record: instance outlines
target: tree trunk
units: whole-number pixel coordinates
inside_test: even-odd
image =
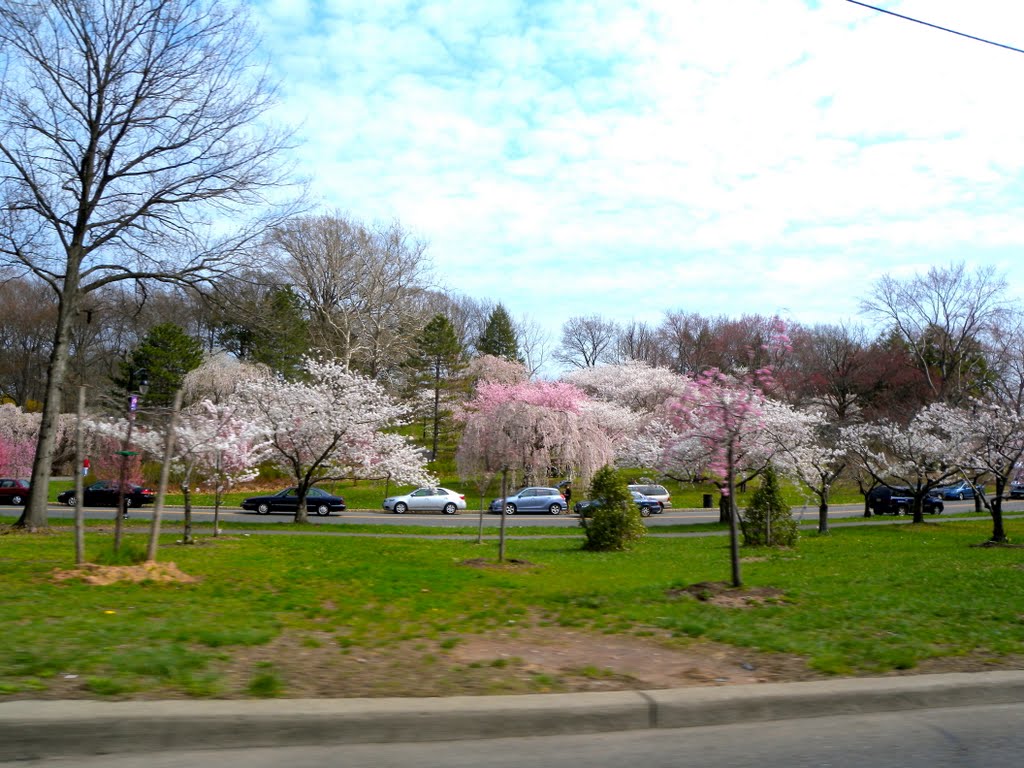
[[[923,498],[919,495],[915,494],[912,500],[913,523],[919,524],[924,522],[923,503]]]
[[[828,504],[827,495],[820,500],[818,511],[819,515],[818,524],[818,534],[828,534],[829,532],[828,512],[829,508]]]
[[[72,263],[69,256],[69,268],[64,287],[64,292],[58,302],[58,314],[53,346],[48,365],[47,381],[32,473],[29,500],[14,526],[34,532],[47,526],[47,511],[49,488],[52,470],[53,451],[62,402],[61,394],[68,362],[72,321],[76,313],[78,302],[78,275],[77,260]]]
[[[727,453],[728,481],[728,498],[730,533],[730,547],[732,586],[736,588],[742,586],[739,550],[739,535],[737,521],[738,517],[735,498],[735,486],[733,462],[734,458],[733,447],[730,443]]]
[[[992,536],[989,541],[996,543],[1005,543],[1009,540],[1006,535],[1003,522],[1002,505],[1003,493],[1005,489],[1005,485],[1002,481],[997,479],[996,488],[996,492],[991,504],[991,513],[993,524]]]
[[[499,546],[498,563],[503,562],[505,553],[505,533],[507,513],[506,514],[507,498],[507,482],[508,468],[502,469],[502,489],[501,493],[502,499],[502,503],[500,512],[501,516],[499,536]]]
[[[192,501],[191,490],[189,484],[182,485],[184,507],[182,544],[193,544],[192,527]],[[216,511],[215,513],[215,528],[216,526]]]
[[[147,552],[147,561],[156,562],[159,540],[162,514],[168,483],[170,467],[172,461],[176,435],[177,424],[183,397],[183,391],[179,388],[175,394],[172,410],[168,425],[157,495],[154,507]]]
[[[298,497],[297,501],[297,505],[293,522],[300,524],[305,524],[309,521],[306,501],[306,497],[310,483],[308,478],[298,483],[296,488],[296,492]]]
[[[83,503],[84,481],[82,470],[84,454],[85,431],[83,425],[86,396],[86,389],[83,384],[79,388],[77,412],[75,460],[75,518],[74,522],[76,565],[81,566],[85,563],[84,540],[84,518]]]
[[[435,379],[433,405],[432,424],[432,445],[431,460],[437,460],[440,425],[440,380],[439,376]]]

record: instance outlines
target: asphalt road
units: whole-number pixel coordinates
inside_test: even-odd
[[[466,511],[453,516],[437,514],[412,514],[398,515],[380,510],[349,510],[339,515],[324,517],[309,515],[312,523],[326,525],[343,525],[347,523],[358,523],[380,525],[420,525],[433,528],[471,527],[478,525],[478,512]],[[645,522],[649,527],[718,522],[718,509],[669,509],[662,514],[646,518]],[[578,517],[572,513],[555,516],[544,514],[525,514],[506,517],[506,525],[510,527],[522,526],[541,527],[578,527]],[[227,508],[220,511],[220,520],[226,522],[239,522],[256,525],[290,521],[292,514],[259,515],[234,508]],[[830,506],[830,519],[859,518],[863,516],[863,507],[859,504]],[[817,507],[793,507],[793,514],[800,523],[817,524]],[[945,514],[974,511],[974,501],[946,501]],[[112,519],[114,510],[110,508],[86,508],[85,512],[87,519]],[[75,510],[62,505],[51,505],[48,513],[51,518],[72,518]],[[193,519],[198,522],[212,522],[213,510],[209,508],[193,509]],[[181,507],[165,507],[163,520],[178,521],[183,518]],[[1024,511],[1024,501],[1004,501],[1004,512],[1010,513]],[[134,519],[151,519],[152,508],[148,506],[130,511]],[[484,513],[484,527],[497,528],[500,524],[500,515]],[[11,514],[17,510],[11,506]],[[884,519],[894,519],[891,515]]]
[[[210,750],[185,751],[56,758],[0,763],[5,766],[60,768],[235,768],[317,768],[336,767],[357,768],[529,768],[535,766],[547,768],[620,768],[629,764],[646,768],[820,768],[944,768],[951,767],[1017,768],[1024,753],[1024,704],[1000,705],[876,713],[689,728],[628,731],[582,735],[531,737],[462,741]]]

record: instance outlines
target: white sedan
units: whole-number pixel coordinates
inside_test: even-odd
[[[466,509],[465,495],[453,490],[441,487],[418,488],[407,494],[392,496],[385,499],[382,507],[397,514],[403,514],[408,511],[441,512],[450,515],[454,514],[459,510]]]

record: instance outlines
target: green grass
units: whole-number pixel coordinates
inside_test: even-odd
[[[364,654],[408,641],[445,653],[471,634],[534,622],[601,632],[669,635],[681,644],[696,638],[803,656],[812,668],[834,674],[869,673],[908,668],[935,656],[1024,654],[1024,557],[1019,549],[971,547],[987,538],[991,527],[983,522],[834,529],[831,536],[806,535],[792,551],[743,551],[745,584],[781,588],[784,598],[762,607],[741,610],[718,607],[672,592],[687,584],[728,579],[729,561],[724,538],[648,539],[629,553],[586,553],[577,540],[563,537],[508,542],[508,555],[535,564],[532,568],[505,570],[462,567],[464,559],[496,557],[496,545],[464,541],[324,536],[257,536],[203,540],[206,546],[176,547],[168,535],[161,556],[200,580],[191,584],[144,583],[91,586],[77,580],[54,582],[52,571],[72,565],[73,541],[70,532],[55,528],[48,534],[0,535],[0,568],[6,593],[0,609],[6,651],[0,655],[0,697],[44,689],[64,675],[77,675],[96,696],[126,696],[164,691],[194,696],[220,695],[222,663],[247,649],[259,650],[286,632],[313,639],[301,645],[325,654],[316,638],[333,638],[334,653]],[[288,695],[284,677],[275,667],[254,665],[245,692],[252,697]],[[109,535],[87,535],[88,557],[97,562],[109,551]],[[126,547],[141,550],[145,535],[129,531]],[[1017,521],[1008,522],[1010,536],[1021,536]],[[537,680],[539,689],[554,683]]]

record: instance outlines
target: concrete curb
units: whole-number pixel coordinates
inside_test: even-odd
[[[13,701],[0,703],[0,761],[33,759],[58,756],[173,750],[456,740],[603,732],[652,728],[672,728],[883,711],[1024,702],[1024,670],[874,678],[859,678],[811,682],[597,693],[407,699],[377,699],[182,701]]]

